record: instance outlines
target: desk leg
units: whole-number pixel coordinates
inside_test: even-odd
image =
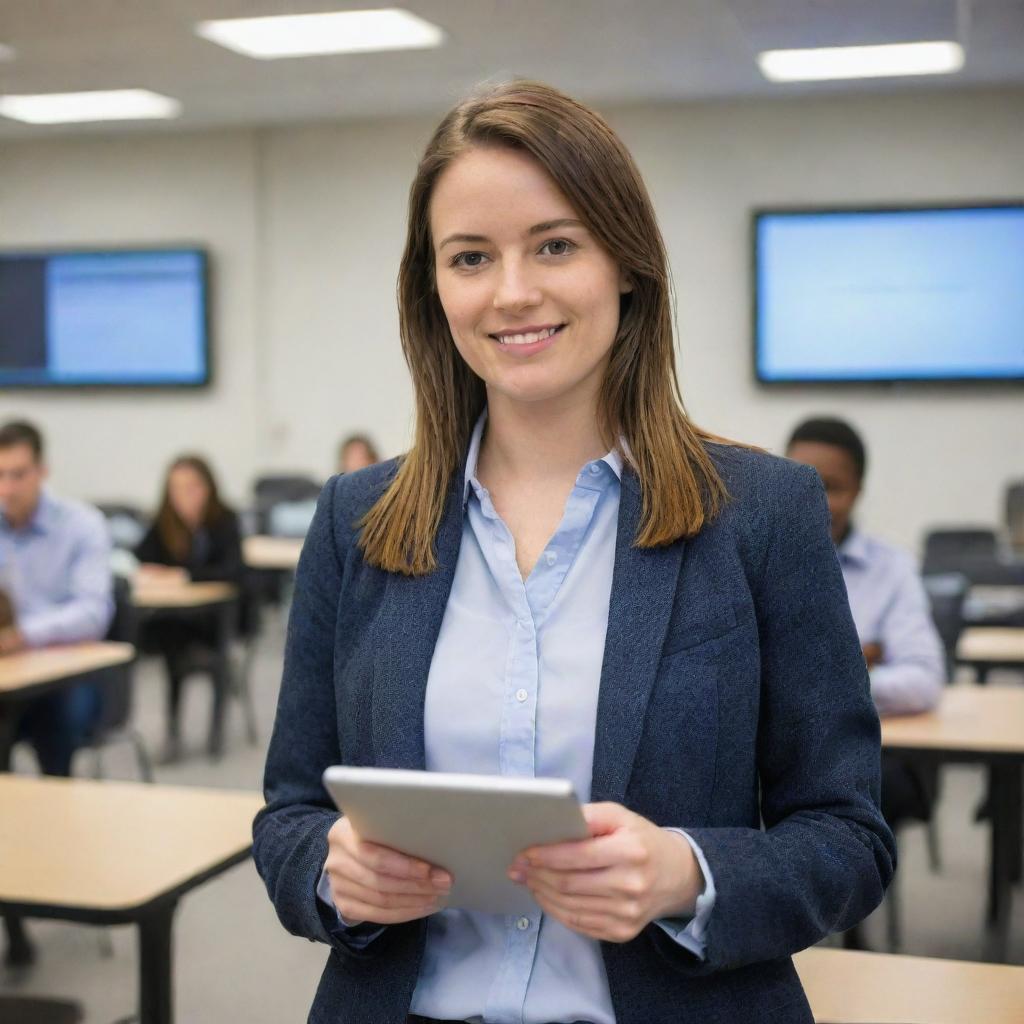
[[[1019,869],[1020,853],[1020,769],[1016,764],[991,764],[989,771],[991,808],[991,860],[987,919],[991,929],[991,960],[1006,962],[1012,894],[1012,879]]]
[[[139,936],[139,1024],[173,1024],[173,947],[172,934],[173,920],[176,904],[172,902],[150,912],[138,922]]]
[[[209,743],[209,753],[211,757],[218,757],[223,753],[224,741],[224,723],[227,699],[231,691],[231,642],[233,634],[233,620],[236,613],[234,602],[225,602],[218,607],[217,663],[214,681],[213,707]]]

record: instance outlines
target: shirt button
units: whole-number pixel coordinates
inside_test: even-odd
[[[597,475],[601,473],[601,469],[599,463],[593,463],[589,465],[589,470],[592,475]]]
[[[516,928],[521,931],[525,931],[529,929],[530,925],[530,921],[529,918],[524,916],[519,918],[516,922]]]
[[[521,688],[517,690],[515,695],[517,700],[521,703],[526,701],[529,695],[527,689]]]
[[[552,566],[556,563],[557,559],[557,553],[548,551],[545,555],[548,566]]]

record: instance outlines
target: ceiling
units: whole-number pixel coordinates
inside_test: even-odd
[[[600,105],[721,98],[1024,85],[1024,0],[389,0],[0,0],[0,42],[16,51],[13,60],[0,60],[0,94],[145,87],[181,100],[184,114],[176,121],[64,126],[27,126],[0,117],[0,138],[43,138],[72,133],[147,131],[437,113],[483,80],[520,75],[544,79],[583,99]],[[258,61],[231,52],[194,35],[193,23],[206,19],[363,8],[399,5],[444,28],[447,44],[435,50]],[[773,85],[761,78],[753,58],[762,49],[953,38],[966,45],[966,65],[959,75],[817,84]]]

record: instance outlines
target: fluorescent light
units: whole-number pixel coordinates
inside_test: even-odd
[[[197,35],[249,57],[264,59],[330,54],[428,48],[440,46],[445,35],[438,27],[404,10],[386,9],[205,21],[196,26]]]
[[[15,55],[15,51],[10,47],[0,43],[0,61],[13,59]]]
[[[947,41],[899,44],[765,51],[758,55],[758,64],[765,77],[775,82],[804,81],[953,73],[962,69],[965,55],[959,43]]]
[[[117,120],[134,120],[177,117],[182,107],[177,100],[142,89],[124,89],[122,90],[0,96],[0,115],[32,124],[47,124]]]

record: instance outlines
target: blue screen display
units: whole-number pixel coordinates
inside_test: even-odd
[[[769,382],[999,379],[1024,379],[1024,207],[980,207],[974,208],[885,211],[781,212],[758,214],[755,224],[756,302],[755,352],[758,379]]]
[[[206,255],[199,249],[153,251],[72,252],[0,255],[0,386],[89,386],[200,385],[209,381],[206,321]]]

